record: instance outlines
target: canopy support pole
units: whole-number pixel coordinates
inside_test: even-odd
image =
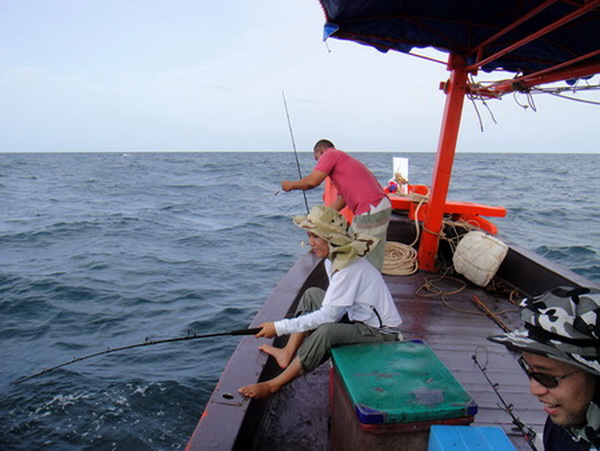
[[[456,54],[450,54],[448,61],[448,68],[451,72],[450,79],[445,86],[446,100],[435,165],[433,173],[432,187],[425,218],[423,224],[423,232],[419,247],[418,256],[420,270],[436,271],[435,264],[439,241],[439,234],[442,228],[442,221],[451,175],[461,118],[465,95],[468,87],[468,79],[464,58]]]

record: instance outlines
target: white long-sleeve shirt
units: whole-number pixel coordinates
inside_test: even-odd
[[[402,323],[390,292],[380,272],[367,260],[360,258],[348,266],[334,273],[331,272],[331,260],[325,260],[325,267],[330,283],[325,295],[321,309],[298,317],[274,322],[277,336],[314,330],[322,324],[337,322],[346,314],[351,321],[360,321],[370,326],[378,328],[382,326],[397,327]]]

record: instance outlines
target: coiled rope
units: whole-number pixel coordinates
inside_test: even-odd
[[[387,242],[385,246],[385,254],[383,266],[381,272],[387,275],[410,275],[416,273],[418,269],[417,258],[417,251],[412,247],[402,243],[394,242]]]
[[[418,272],[418,254],[414,246],[418,240],[420,235],[420,230],[418,222],[418,216],[419,210],[424,203],[428,200],[427,196],[411,193],[403,196],[409,197],[414,202],[418,202],[418,206],[415,210],[415,240],[409,245],[397,242],[386,242],[384,260],[383,266],[381,272],[386,275],[410,275]]]
[[[396,242],[386,242],[385,249],[384,261],[381,273],[387,275],[412,275],[418,271],[418,254],[414,246],[418,241],[421,233],[418,220],[420,207],[428,201],[428,196],[415,193],[401,194],[400,195],[408,198],[414,202],[418,203],[414,213],[415,238],[411,244],[407,244]],[[445,218],[443,221],[444,226],[448,226],[455,230],[459,227],[469,230],[477,229],[477,227],[464,221],[453,221]],[[448,242],[454,253],[459,238],[459,234],[455,232],[455,238],[449,238],[443,231],[443,226],[441,231],[437,234],[440,238]],[[425,229],[426,232],[433,233],[433,232]]]

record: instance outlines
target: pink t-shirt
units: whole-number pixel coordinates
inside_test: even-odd
[[[352,212],[357,215],[365,213],[369,211],[371,205],[377,206],[386,195],[376,178],[368,169],[364,164],[342,151],[335,149],[330,149],[321,155],[314,169],[328,175],[331,179],[336,189]]]

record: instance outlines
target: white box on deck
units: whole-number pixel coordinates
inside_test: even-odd
[[[408,182],[409,178],[408,179],[409,171],[409,162],[408,158],[402,157],[393,157],[393,175],[392,180],[396,180],[396,174],[399,174],[402,178]],[[400,193],[407,194],[408,192],[408,184],[401,184],[399,190]]]

